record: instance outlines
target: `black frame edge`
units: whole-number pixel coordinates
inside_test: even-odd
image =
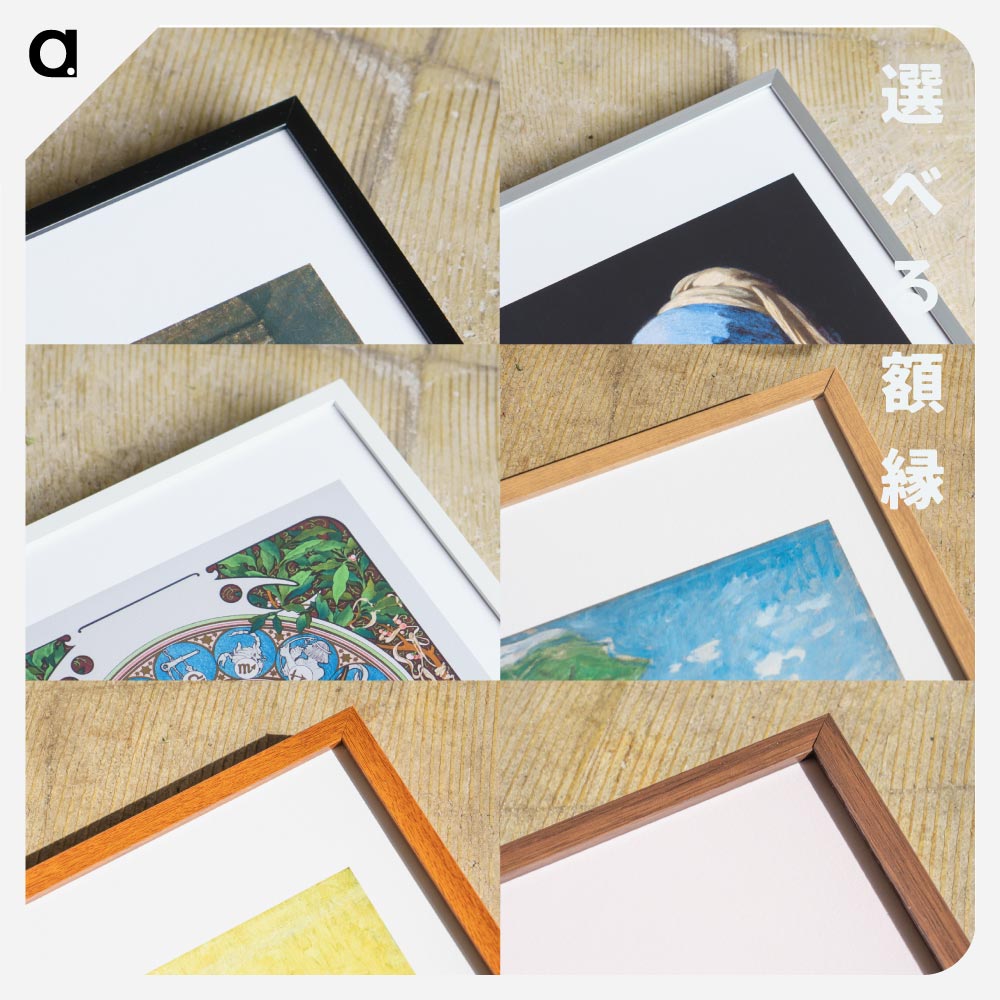
[[[462,340],[298,98],[294,96],[26,211],[26,238],[88,212],[276,130],[286,129],[428,342],[434,344],[462,344]]]

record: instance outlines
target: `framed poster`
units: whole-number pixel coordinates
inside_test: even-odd
[[[646,974],[687,973],[930,973],[952,966],[967,950],[969,941],[831,717],[824,716],[514,841],[501,847],[502,969],[504,973]]]
[[[501,485],[503,610],[500,677],[517,680],[615,679],[672,680],[864,680],[972,678],[974,670],[974,628],[909,508],[881,504],[883,457],[837,369],[826,369],[685,417],[504,480]]]
[[[28,527],[26,677],[30,680],[426,680],[489,679],[497,676],[498,582],[342,380],[337,381],[37,522]]]
[[[109,975],[108,951],[93,944],[102,928],[115,927],[115,973],[124,976],[153,974],[314,974],[497,973],[499,954],[498,926],[355,710],[347,709],[234,765],[27,869],[26,943],[41,962],[58,941],[61,957],[82,975]]]
[[[501,195],[501,341],[527,343],[967,343],[971,341],[940,298],[928,312],[924,295],[906,287],[896,263],[914,260],[777,69],[764,74],[509,189]]]
[[[298,99],[293,97],[28,211],[27,218],[27,342],[36,343],[216,342],[229,338],[238,342],[415,343],[461,343],[459,337]]]

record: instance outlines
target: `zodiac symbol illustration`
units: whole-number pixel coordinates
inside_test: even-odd
[[[318,639],[314,639],[306,644],[290,649],[287,646],[281,650],[282,669],[289,680],[322,680],[325,672],[324,668],[331,658],[331,652],[326,643]]]
[[[260,676],[266,669],[263,650],[261,644],[259,635],[247,629],[235,630],[231,634],[247,635],[253,637],[253,641],[246,644],[238,640],[234,649],[221,653],[217,658],[218,667],[223,668],[227,660],[235,674],[241,679],[252,679]]]
[[[158,666],[170,679],[187,681],[196,680],[204,681],[208,679],[203,672],[191,666],[187,662],[200,654],[202,650],[196,649],[187,653],[168,660]]]

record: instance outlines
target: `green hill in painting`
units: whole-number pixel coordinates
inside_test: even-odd
[[[609,642],[593,642],[565,632],[557,637],[533,647],[520,659],[502,668],[501,677],[506,680],[640,680],[651,661],[642,658],[616,655]]]

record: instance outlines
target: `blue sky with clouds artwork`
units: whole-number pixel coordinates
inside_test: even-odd
[[[502,640],[502,675],[505,679],[876,680],[902,679],[901,673],[829,522],[824,521]]]

